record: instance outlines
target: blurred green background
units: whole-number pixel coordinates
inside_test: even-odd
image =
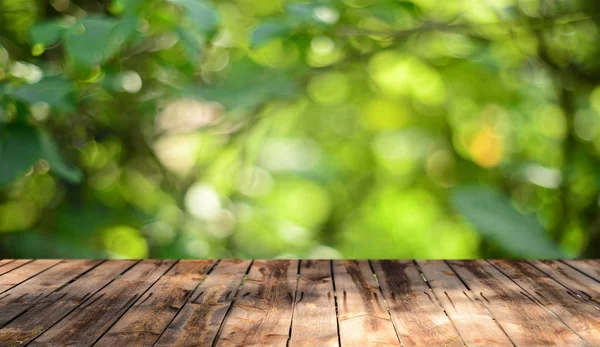
[[[219,257],[394,258],[507,258],[600,257],[600,87],[599,2],[594,0],[348,0],[307,2],[274,0],[0,0],[0,257],[215,258]]]

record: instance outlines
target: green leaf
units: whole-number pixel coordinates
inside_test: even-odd
[[[75,103],[73,96],[74,91],[74,87],[72,83],[59,77],[45,78],[34,84],[22,84],[14,86],[9,85],[5,87],[4,93],[9,96],[26,103],[31,104],[39,102],[44,102],[53,107],[64,110],[73,110]]]
[[[67,54],[75,66],[82,67],[91,67],[99,65],[103,62],[105,57],[104,53],[112,30],[116,25],[116,21],[111,19],[93,16],[95,17],[86,17],[73,26],[70,30],[66,31],[64,38],[65,47]]]
[[[289,24],[283,20],[279,19],[265,22],[256,27],[252,32],[250,38],[250,47],[258,47],[265,44],[273,39],[285,36],[292,32],[293,28]]]
[[[187,97],[200,97],[206,100],[216,101],[222,104],[228,109],[233,109],[252,108],[275,98],[289,98],[297,95],[297,85],[291,77],[276,71],[259,66],[250,61],[244,60],[240,60],[225,78],[218,83],[209,87],[205,86],[199,87],[191,87],[185,91]]]
[[[198,60],[200,53],[200,48],[203,43],[203,38],[182,28],[178,27],[177,26],[176,31],[179,35],[182,42],[188,54],[190,62],[194,63]]]
[[[67,54],[76,67],[81,67],[88,68],[100,65],[118,53],[135,31],[137,23],[137,18],[133,16],[125,16],[119,22],[111,18],[99,16],[88,16],[81,20],[64,33],[63,38]]]
[[[30,27],[29,32],[29,37],[31,45],[40,44],[45,46],[49,46],[54,44],[60,40],[61,35],[64,29],[70,26],[65,20],[59,19],[61,20],[53,20],[40,22],[35,24]]]
[[[472,223],[483,236],[496,243],[514,255],[534,258],[559,258],[564,256],[559,247],[546,237],[544,230],[534,217],[523,215],[516,210],[505,196],[489,187],[483,186],[460,186],[452,190],[450,200],[452,205]]]
[[[35,128],[29,126],[17,124],[11,124],[0,127],[0,187],[5,186],[18,178],[23,176],[39,159],[41,150],[38,136]]]
[[[211,34],[215,32],[219,23],[219,15],[217,9],[209,2],[201,0],[170,0],[170,2],[180,5],[185,9],[186,15],[193,25],[202,33],[207,34]]]
[[[50,136],[44,132],[40,131],[39,134],[39,139],[41,147],[41,158],[46,160],[50,166],[50,171],[70,183],[79,183],[82,179],[83,176],[81,171],[77,168],[71,168],[65,163],[56,144]]]

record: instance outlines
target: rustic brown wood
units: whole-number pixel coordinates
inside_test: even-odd
[[[546,346],[550,345],[571,346],[586,346],[585,342],[558,319],[538,303],[527,293],[490,264],[485,261],[451,261],[450,263],[454,270],[479,298],[492,313],[504,330],[517,345],[528,346]]]
[[[173,265],[175,261],[167,261],[147,260],[139,263],[102,290],[97,293],[55,325],[31,342],[29,346],[76,345],[91,345],[104,334],[119,317],[131,307],[133,303]]]
[[[331,261],[325,260],[302,260],[300,264],[300,275],[298,279],[298,284],[296,296],[296,302],[293,315],[290,346],[339,346],[337,329],[337,324],[335,298],[331,268],[332,266]]]
[[[343,346],[362,346],[366,345],[377,346],[398,346],[400,343],[389,314],[384,303],[379,286],[369,265],[368,261],[342,260],[334,262],[334,279],[338,308],[338,315],[340,339]]]
[[[4,288],[0,296],[0,346],[53,346],[58,345],[87,346],[286,346],[388,346],[463,346],[600,346],[600,301],[600,283],[597,279],[600,263],[596,260],[574,261],[392,261],[264,260],[253,263],[249,260],[198,261],[64,260],[0,260],[0,288]]]
[[[512,344],[506,335],[494,321],[491,315],[483,305],[473,297],[469,291],[450,267],[444,261],[417,260],[417,263],[432,290],[452,322],[459,332],[462,338],[468,346],[512,346]],[[395,273],[388,273],[389,276]]]
[[[563,261],[563,262],[585,274],[593,278],[598,281],[600,281],[600,261],[593,259],[589,259],[585,260],[567,260]]]
[[[9,268],[9,270],[3,271],[4,266],[5,266],[11,263],[15,262],[15,260],[13,259],[4,259],[0,260],[0,276],[3,272],[4,273],[11,270],[13,268]],[[27,261],[26,259],[25,261]]]
[[[401,341],[406,346],[463,346],[464,344],[453,325],[444,312],[443,308],[438,304],[436,299],[412,261],[382,260],[371,262],[386,301],[393,321]]]
[[[71,280],[87,271],[102,262],[98,260],[77,260],[75,261],[63,262],[34,277],[33,277],[5,292],[0,299],[0,327],[4,325],[30,307],[36,302]]]
[[[1,294],[10,289],[34,276],[43,271],[61,262],[60,260],[34,260],[36,261],[29,262],[6,273],[0,276],[0,294]]]
[[[191,296],[188,302],[184,306],[164,332],[155,346],[210,346],[213,342],[224,318],[238,290],[241,281],[251,264],[251,260],[222,260]]]
[[[65,287],[59,288],[41,301],[36,302],[35,306],[31,308],[25,313],[14,320],[0,330],[0,346],[9,345],[24,345],[38,336],[53,325],[111,281],[118,275],[133,265],[135,261],[123,260],[125,261],[109,260],[94,268]],[[13,344],[14,340],[19,342]]]
[[[28,259],[18,259],[20,260],[16,260],[10,261],[5,263],[0,266],[0,275],[2,275],[14,269],[33,261],[34,260]]]
[[[224,322],[223,329],[217,341],[217,346],[286,346],[290,330],[297,280],[298,260],[257,260],[253,264],[236,300],[228,318]]]
[[[491,262],[496,266],[507,276],[513,280],[517,285],[526,290],[529,295],[542,304],[556,315],[589,344],[600,346],[600,311],[595,307],[575,296],[569,294],[561,285],[526,262],[513,262],[496,260]]]
[[[94,346],[130,346],[137,345],[150,346],[155,343],[158,338],[179,310],[210,268],[214,265],[215,261],[209,260],[181,260],[156,282],[127,312]]]
[[[571,290],[571,292],[586,300],[593,300],[597,306],[600,306],[600,287],[598,282],[577,270],[559,261],[540,260],[536,261],[531,261],[530,263],[543,272]]]

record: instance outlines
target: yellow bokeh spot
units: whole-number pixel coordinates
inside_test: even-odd
[[[567,120],[561,108],[555,105],[547,104],[537,109],[534,115],[535,123],[541,134],[551,139],[560,140],[565,138],[567,130]]]
[[[592,107],[594,110],[595,111],[600,114],[600,86],[598,86],[591,92],[590,97],[590,103]]]
[[[113,258],[130,259],[137,259],[146,258],[148,255],[148,246],[144,237],[140,234],[138,230],[128,226],[116,226],[104,230],[102,234],[102,240],[105,248]]]
[[[0,205],[0,232],[15,231],[26,229],[32,226],[37,220],[39,212],[33,201],[25,200],[19,201],[10,201]]]
[[[250,52],[250,57],[256,62],[261,65],[276,68],[289,68],[295,64],[300,56],[299,48],[295,43],[289,40],[275,39]]]
[[[489,128],[485,128],[476,133],[471,143],[470,148],[472,159],[480,166],[488,168],[496,166],[502,159],[504,152],[504,141],[496,132]]]
[[[307,90],[311,98],[316,102],[323,105],[333,105],[338,104],[346,100],[350,92],[350,84],[349,79],[345,74],[338,72],[333,72],[329,73],[323,74],[317,76],[310,81]]]
[[[386,99],[381,98],[371,100],[364,105],[361,113],[360,124],[366,129],[375,131],[389,129],[394,129],[402,127],[407,123],[409,116],[406,106],[400,103]]]
[[[381,91],[392,96],[403,95],[408,95],[412,97],[423,104],[432,106],[439,105],[446,101],[446,90],[442,79],[439,73],[434,69],[414,57],[408,57],[393,51],[386,51],[376,55],[370,60],[368,68],[369,72]]]
[[[34,45],[31,50],[31,54],[34,56],[39,56],[44,53],[45,49],[45,47],[42,43],[38,43]]]

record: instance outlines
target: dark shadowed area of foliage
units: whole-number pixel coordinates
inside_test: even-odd
[[[600,257],[600,225],[600,2],[592,0],[347,0],[306,2],[277,0],[0,0],[0,257],[216,258],[220,257],[403,258]]]

